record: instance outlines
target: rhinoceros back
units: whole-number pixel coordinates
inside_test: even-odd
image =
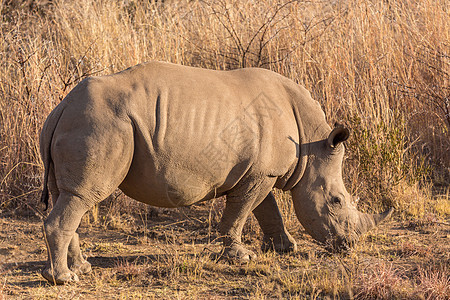
[[[258,174],[262,176],[283,176],[296,159],[297,147],[287,136],[298,140],[297,126],[290,106],[281,90],[282,86],[278,79],[278,75],[273,78],[267,78],[267,74],[275,74],[265,70],[253,69],[230,71],[216,71],[185,67],[162,63],[147,63],[110,77],[120,82],[124,77],[128,85],[134,86],[134,91],[127,95],[126,104],[129,108],[129,115],[135,129],[135,151],[129,173],[120,187],[126,194],[140,201],[159,206],[176,206],[187,205],[221,195],[232,189],[245,176]]]

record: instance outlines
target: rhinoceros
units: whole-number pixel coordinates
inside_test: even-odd
[[[249,214],[253,212],[263,232],[262,250],[274,249],[279,252],[296,251],[296,243],[286,229],[272,191],[275,188],[291,192],[296,215],[307,232],[316,240],[337,249],[353,244],[359,236],[390,215],[391,210],[378,214],[361,213],[355,207],[342,179],[343,143],[349,136],[349,129],[340,124],[331,129],[319,104],[306,89],[287,78],[266,69],[249,68],[226,71],[210,70],[160,62],[147,62],[112,75],[87,78],[80,82],[48,116],[40,137],[41,154],[45,169],[42,199],[48,206],[49,190],[52,197],[53,207],[44,223],[44,234],[47,241],[48,261],[41,274],[50,282],[60,284],[78,280],[78,275],[91,271],[91,266],[81,254],[77,229],[84,214],[118,188],[133,199],[157,207],[176,207],[185,206],[226,195],[226,202],[219,228],[226,257],[242,261],[253,259],[255,254],[243,246],[241,232]]]

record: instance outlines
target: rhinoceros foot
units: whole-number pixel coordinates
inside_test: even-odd
[[[297,246],[296,242],[291,235],[287,232],[283,232],[283,233],[276,235],[270,236],[264,235],[263,240],[261,247],[262,252],[273,251],[280,253],[294,252],[297,251]]]
[[[231,246],[225,247],[223,256],[233,261],[244,262],[248,262],[248,261],[256,259],[256,254],[253,252],[245,248],[242,244],[238,243],[233,243]]]
[[[46,267],[42,270],[41,274],[43,277],[51,283],[59,285],[66,284],[66,283],[79,281],[79,279],[77,275],[73,272],[69,270],[61,272],[56,272],[54,269],[52,273],[52,269],[50,267]]]
[[[70,270],[76,274],[81,275],[79,274],[84,274],[88,273],[92,270],[91,265],[87,260],[84,261],[80,263],[74,263],[74,264],[70,266]]]

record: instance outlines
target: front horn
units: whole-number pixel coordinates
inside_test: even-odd
[[[375,225],[377,225],[379,224],[386,219],[388,219],[392,214],[394,210],[394,208],[392,207],[390,208],[384,212],[383,213],[375,214],[372,215],[374,220]]]
[[[356,227],[359,234],[362,234],[368,231],[372,228],[379,224],[384,220],[390,217],[394,210],[392,207],[384,212],[379,214],[371,214],[363,213],[359,212],[359,222],[357,226]]]

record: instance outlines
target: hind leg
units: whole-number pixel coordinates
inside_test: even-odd
[[[70,270],[79,275],[80,274],[85,274],[90,272],[91,270],[91,265],[83,256],[81,252],[79,240],[79,236],[77,232],[75,232],[70,242],[68,250],[68,266]]]
[[[133,133],[133,127],[130,121],[116,117],[115,112],[104,106],[102,111],[88,110],[84,107],[72,106],[65,107],[65,117],[60,118],[52,140],[51,153],[54,169],[54,176],[59,195],[51,212],[44,223],[44,231],[47,242],[49,261],[41,274],[52,283],[60,284],[77,280],[78,277],[73,270],[84,272],[89,270],[89,266],[82,257],[76,232],[82,217],[88,210],[111,194],[120,184],[127,174],[132,160],[134,148]],[[74,269],[70,270],[68,263]]]
[[[83,256],[81,252],[79,240],[79,236],[77,232],[75,232],[69,244],[67,257],[68,267],[71,271],[78,275],[87,273],[91,271],[91,265]],[[60,193],[57,187],[55,178],[54,173],[53,165],[52,163],[49,171],[48,186],[52,197],[53,207],[55,205]],[[47,262],[47,265],[50,265],[50,262]]]
[[[42,272],[43,277],[52,283],[61,284],[71,281],[78,281],[78,276],[68,268],[68,258],[69,246],[74,236],[83,215],[90,207],[82,198],[66,192],[62,192],[59,196],[51,212],[44,223],[44,232],[47,244],[49,261]]]

